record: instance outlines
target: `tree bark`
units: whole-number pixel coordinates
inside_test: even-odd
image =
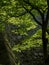
[[[42,36],[43,48],[44,57],[46,60],[47,54],[47,45],[46,36],[46,32],[44,26],[42,28]]]
[[[42,25],[42,37],[43,49],[44,58],[44,62],[46,65],[46,60],[48,55],[47,52],[47,48],[48,38],[47,40],[46,35],[47,25],[47,21],[44,20],[44,16],[43,14]]]
[[[0,64],[7,65],[16,65],[16,61],[15,63],[16,60],[14,55],[11,49],[11,47],[6,37],[6,35],[1,32],[0,33]]]

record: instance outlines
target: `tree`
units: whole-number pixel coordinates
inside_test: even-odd
[[[0,63],[4,65],[16,65],[16,61],[15,56],[13,53],[9,42],[8,43],[7,35],[2,32],[0,32],[0,56],[1,60],[0,58]]]
[[[48,25],[48,19],[49,19],[49,1],[48,0],[39,0],[39,1],[38,0],[22,0],[20,1],[20,0],[16,0],[16,8],[18,9],[16,10],[17,15],[14,15],[15,17],[18,17],[23,15],[27,13],[29,13],[33,18],[35,20],[35,22],[37,22],[38,24],[41,25],[42,28],[42,42],[43,42],[43,53],[44,53],[44,60],[46,60],[47,57],[47,43],[48,43],[48,39],[46,38],[46,30],[49,33],[47,29],[47,25]],[[36,18],[33,11],[37,11],[40,15],[41,16],[42,23],[40,23]],[[13,16],[12,14],[9,15]],[[20,13],[20,12],[22,12]],[[47,14],[45,15],[45,14]],[[20,9],[21,9],[21,10]],[[19,12],[19,13],[18,12]],[[46,16],[46,17],[45,17]]]
[[[47,42],[49,41],[46,39],[46,31],[49,34],[48,30],[47,30],[48,18],[49,18],[49,0],[22,0],[20,1],[20,0],[3,0],[0,2],[0,11],[1,13],[0,14],[1,16],[3,16],[7,18],[6,16],[8,16],[8,17],[18,17],[24,15],[24,14],[29,13],[33,18],[37,24],[38,23],[42,28],[43,53],[44,53],[44,58],[46,60],[47,57]],[[34,15],[34,11],[38,12],[39,15],[41,16],[42,23],[37,20],[35,15]],[[3,12],[4,12],[4,13]],[[46,15],[45,15],[46,14]],[[45,16],[46,16],[46,17]]]

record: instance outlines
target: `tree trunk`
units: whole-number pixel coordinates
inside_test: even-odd
[[[46,30],[47,28],[46,21],[44,21],[44,15],[43,17],[42,28],[42,36],[43,48],[44,60],[45,65],[46,64],[46,60],[48,55],[47,52],[47,47],[48,39],[46,37]]]
[[[47,45],[46,34],[45,28],[43,28],[42,31],[42,36],[43,48],[44,58],[48,57],[47,56]]]
[[[11,47],[6,37],[6,35],[1,32],[0,33],[0,64],[7,65],[16,65],[16,61],[15,63],[16,60],[14,55],[11,49]]]
[[[0,64],[6,65],[10,65],[10,63],[8,55],[6,48],[4,44],[4,41],[2,33],[0,31]]]

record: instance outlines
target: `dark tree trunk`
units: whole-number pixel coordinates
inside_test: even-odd
[[[43,19],[42,26],[42,38],[43,48],[44,60],[44,61],[46,65],[46,60],[48,55],[47,52],[47,48],[48,38],[47,40],[46,35],[47,25],[47,21],[44,20],[44,16],[43,14],[43,18],[42,21]]]
[[[7,65],[16,65],[15,60],[15,58],[10,46],[8,40],[7,42],[7,38],[6,41],[4,35],[6,35],[1,32],[0,33],[0,64]]]
[[[46,59],[47,55],[47,44],[46,33],[44,26],[42,29],[42,37],[43,47],[44,59]]]
[[[4,44],[4,41],[2,33],[0,31],[0,64],[6,65],[10,65],[10,63],[8,55],[6,48]]]

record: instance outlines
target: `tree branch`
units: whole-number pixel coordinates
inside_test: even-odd
[[[33,5],[33,4],[28,1],[28,2],[24,0],[23,0],[26,4],[30,5],[32,8],[33,9],[37,10],[42,17],[42,13],[38,7]]]
[[[42,25],[36,18],[33,13],[32,13],[27,9],[23,6],[23,7],[27,12],[28,13],[32,16],[33,16],[33,18],[36,22],[37,23],[42,26]]]
[[[24,9],[32,16],[33,16],[33,18],[37,24],[39,24],[42,28],[42,24],[38,21],[34,15],[35,14],[33,14],[27,9],[23,6]],[[49,34],[48,28],[47,30],[46,28],[46,32]]]

